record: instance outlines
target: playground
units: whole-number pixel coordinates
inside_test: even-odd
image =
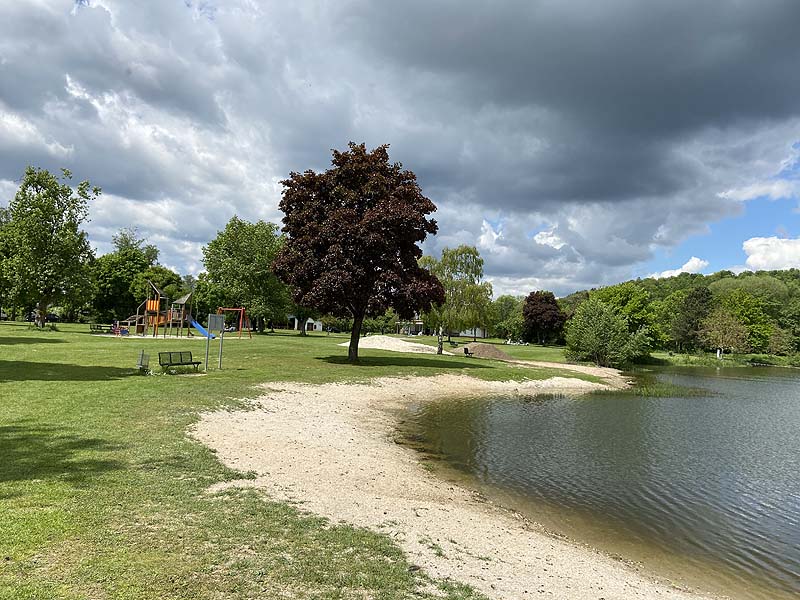
[[[94,323],[90,323],[90,332],[98,334],[106,334],[116,337],[142,339],[146,338],[155,339],[179,338],[194,339],[215,339],[216,335],[210,332],[199,322],[203,318],[199,315],[195,316],[193,295],[190,291],[173,301],[151,281],[147,280],[148,295],[136,308],[136,312],[125,319],[113,323],[109,325]],[[236,333],[239,340],[246,331],[248,340],[252,338],[251,324],[244,307],[218,307],[216,314],[226,316],[225,333]],[[228,321],[232,322],[231,326],[226,325]]]

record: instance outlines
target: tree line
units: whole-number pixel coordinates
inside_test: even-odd
[[[386,145],[371,151],[352,142],[345,152],[334,151],[330,170],[289,174],[279,208],[284,212],[283,226],[262,221],[252,223],[234,216],[202,250],[203,273],[184,276],[159,263],[159,249],[128,227],[112,236],[113,251],[96,257],[82,228],[87,218],[89,204],[102,193],[86,180],[73,186],[69,170],[59,176],[29,166],[13,199],[0,213],[0,304],[16,317],[34,310],[42,327],[48,311],[57,306],[65,319],[125,320],[146,296],[148,279],[173,299],[192,291],[196,316],[212,312],[219,306],[244,306],[261,331],[271,322],[282,324],[291,313],[303,324],[310,315],[321,319],[327,328],[351,332],[350,361],[358,358],[358,336],[364,331],[392,332],[400,319],[421,318],[429,331],[448,335],[478,328],[507,342],[564,343],[571,358],[615,366],[647,356],[652,350],[792,354],[800,350],[800,270],[747,273],[718,272],[712,275],[682,274],[670,278],[637,280],[580,292],[558,299],[549,291],[537,290],[524,297],[504,295],[492,301],[492,287],[483,277],[483,260],[474,245],[443,249],[440,257],[423,256],[419,244],[437,231],[436,222],[428,216],[437,209],[422,193],[413,173],[389,161]]]
[[[349,361],[358,360],[358,339],[364,327],[373,325],[384,329],[394,316],[408,318],[444,302],[444,289],[436,276],[421,263],[420,243],[439,228],[429,215],[437,209],[431,200],[424,196],[413,173],[390,161],[386,144],[368,152],[364,144],[350,143],[346,151],[333,151],[332,167],[324,172],[292,172],[285,181],[280,207],[284,214],[283,227],[262,221],[250,223],[235,216],[203,249],[204,272],[197,277],[183,276],[158,263],[159,249],[138,236],[136,229],[124,229],[113,237],[114,250],[97,258],[82,227],[88,216],[88,204],[102,193],[85,180],[73,188],[69,171],[64,170],[60,178],[42,169],[28,167],[16,195],[0,214],[0,303],[15,311],[35,308],[37,323],[44,327],[48,310],[57,305],[68,318],[125,319],[146,296],[148,279],[172,299],[193,291],[196,315],[221,305],[244,306],[263,328],[265,321],[282,320],[291,311],[299,321],[302,335],[307,316],[324,314],[333,319],[346,320],[351,331]]]
[[[670,278],[633,280],[601,288],[579,291],[557,300],[550,292],[536,291],[525,297],[502,296],[493,302],[493,333],[498,336],[542,343],[565,343],[571,359],[592,361],[602,365],[619,365],[647,357],[651,351],[741,353],[791,355],[800,351],[800,270],[789,270],[734,273],[726,270],[709,275],[683,273]]]

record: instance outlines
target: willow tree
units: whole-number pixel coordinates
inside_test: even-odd
[[[492,289],[490,283],[482,281],[484,261],[475,246],[461,245],[456,248],[444,248],[440,260],[427,256],[423,258],[422,264],[433,272],[442,283],[445,294],[444,301],[433,305],[431,309],[424,317],[429,326],[445,331],[449,340],[453,331],[459,332],[468,327],[475,327],[486,324],[491,304]]]
[[[350,142],[348,151],[333,151],[332,167],[321,174],[308,170],[302,173],[293,172],[282,183],[284,187],[280,208],[285,213],[283,230],[286,240],[274,263],[275,271],[292,289],[295,303],[337,316],[353,318],[348,357],[349,362],[357,362],[360,332],[366,316],[383,314],[391,306],[401,318],[409,318],[443,300],[443,289],[436,277],[417,263],[422,253],[418,244],[437,231],[436,222],[427,216],[437,209],[432,201],[424,196],[413,172],[403,169],[400,163],[390,163],[386,144],[368,152],[365,145]]]

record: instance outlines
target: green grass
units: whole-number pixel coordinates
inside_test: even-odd
[[[239,599],[285,597],[310,598],[479,598],[465,587],[423,577],[388,537],[303,514],[293,506],[269,501],[256,492],[238,490],[215,496],[203,493],[210,484],[248,476],[224,467],[209,449],[185,436],[200,411],[242,406],[241,399],[256,395],[254,384],[283,380],[313,382],[361,380],[390,375],[432,375],[453,371],[487,379],[541,379],[557,372],[550,370],[522,369],[497,362],[442,356],[413,356],[362,349],[361,365],[344,364],[347,348],[336,345],[348,336],[264,335],[250,340],[226,339],[223,368],[204,375],[137,375],[134,368],[140,348],[147,350],[156,366],[158,350],[190,350],[202,360],[205,347],[204,341],[109,338],[89,335],[87,325],[59,325],[59,331],[40,332],[18,323],[1,323],[0,332],[0,599],[64,599],[87,598],[136,599]],[[217,342],[212,342],[211,365],[215,365]]]
[[[716,354],[703,352],[687,354],[658,351],[651,354],[652,364],[678,366],[728,367],[763,366],[796,367],[800,366],[800,355],[781,356],[766,354],[724,354],[721,360],[716,358]]]
[[[565,356],[565,348],[561,346],[522,345],[506,344],[504,340],[497,338],[490,338],[482,339],[478,338],[476,342],[494,345],[514,359],[563,363],[568,362]],[[444,349],[451,352],[457,353],[463,345],[467,345],[473,342],[471,337],[452,337],[453,341],[458,343],[458,347],[452,348],[445,338]],[[399,335],[400,338],[433,346],[437,345],[437,336],[414,336],[408,337]]]

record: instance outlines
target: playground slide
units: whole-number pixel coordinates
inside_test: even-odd
[[[190,322],[193,328],[197,330],[200,334],[206,337],[211,339],[215,339],[215,335],[210,333],[201,325],[193,319],[190,319]]]

